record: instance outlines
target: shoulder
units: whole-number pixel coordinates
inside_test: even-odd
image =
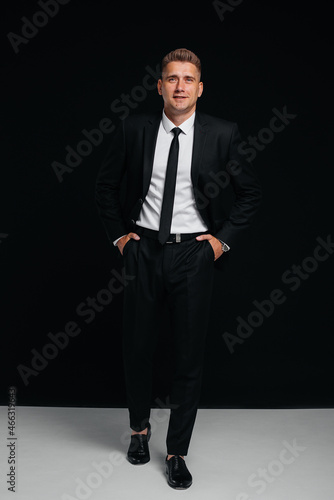
[[[196,118],[201,125],[204,126],[208,127],[213,128],[218,131],[231,131],[236,127],[237,129],[237,124],[234,122],[225,119],[200,112],[196,112]]]
[[[144,127],[146,124],[161,120],[162,112],[160,111],[155,111],[157,112],[145,113],[141,113],[133,114],[124,119],[124,127],[128,130],[134,129],[138,130],[138,128]]]

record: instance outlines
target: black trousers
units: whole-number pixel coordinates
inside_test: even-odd
[[[175,366],[171,374],[172,382],[170,398],[171,408],[166,442],[168,454],[187,455],[189,445],[196,417],[201,387],[203,358],[211,304],[214,270],[214,252],[208,240],[198,241],[193,237],[186,241],[161,245],[152,235],[148,237],[142,234],[139,240],[130,239],[125,246],[123,253],[125,272],[133,277],[124,289],[123,346],[123,354],[127,399],[131,429],[137,431],[144,430],[149,422],[152,386],[152,361],[159,334],[162,306],[167,301],[170,313],[172,327],[171,338],[175,360]],[[140,230],[133,230],[140,234]]]

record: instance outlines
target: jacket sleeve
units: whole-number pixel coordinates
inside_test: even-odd
[[[235,243],[244,230],[249,227],[260,205],[262,194],[261,188],[256,171],[242,150],[242,146],[241,139],[237,124],[234,124],[232,130],[229,151],[229,162],[233,169],[234,174],[230,174],[231,183],[235,196],[234,202],[230,211],[229,216],[224,222],[222,228],[218,230],[215,236],[223,241],[230,246],[232,251]]]
[[[122,120],[117,129],[113,138],[112,142],[102,163],[97,176],[95,187],[95,199],[100,217],[105,228],[109,240],[111,244],[115,240],[121,236],[128,233],[122,212],[120,197],[120,192],[121,182],[126,169],[126,153],[125,140],[124,121]]]

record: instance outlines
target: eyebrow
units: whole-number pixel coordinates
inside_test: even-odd
[[[175,77],[173,78],[177,77],[178,79],[179,75],[173,74],[171,75],[166,75],[166,78],[171,78]],[[195,77],[191,75],[185,75],[184,78],[196,79],[195,78]]]

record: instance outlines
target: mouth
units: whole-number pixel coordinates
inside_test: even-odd
[[[172,97],[177,100],[182,100],[187,98],[187,96],[183,96],[177,95]]]

